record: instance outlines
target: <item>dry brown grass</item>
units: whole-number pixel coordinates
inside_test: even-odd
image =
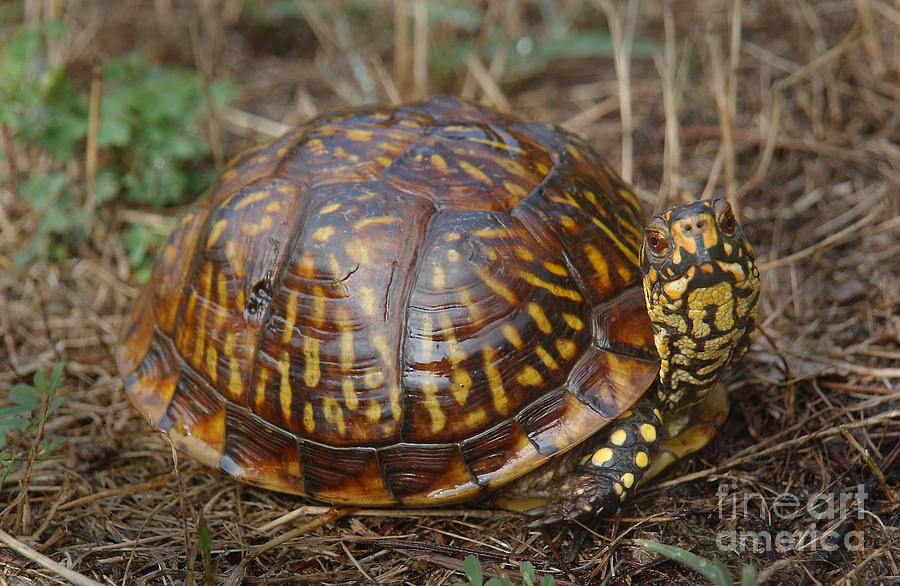
[[[66,363],[65,404],[42,427],[45,438],[66,437],[60,459],[15,468],[0,491],[0,584],[100,583],[105,584],[172,584],[204,582],[204,566],[215,583],[280,584],[449,584],[461,578],[462,559],[477,552],[490,576],[530,559],[540,574],[553,573],[557,584],[698,583],[698,575],[638,548],[632,538],[649,538],[723,560],[732,570],[751,562],[773,583],[896,583],[900,578],[900,539],[896,460],[900,422],[900,6],[887,0],[645,2],[629,22],[628,1],[584,3],[575,28],[601,23],[603,10],[614,16],[621,35],[659,43],[656,60],[630,58],[622,45],[613,59],[563,59],[530,68],[510,66],[505,53],[486,49],[494,27],[511,39],[544,34],[546,23],[532,3],[491,0],[482,31],[471,35],[484,50],[440,82],[428,73],[424,50],[464,35],[448,23],[427,27],[427,1],[382,1],[383,17],[334,23],[315,19],[315,2],[297,1],[312,26],[289,21],[259,35],[239,13],[237,1],[138,4],[111,9],[108,1],[97,0],[64,6],[69,32],[55,53],[89,74],[93,59],[135,48],[163,60],[183,60],[209,75],[230,76],[240,84],[237,108],[223,116],[225,151],[230,152],[330,108],[370,98],[391,102],[440,90],[468,94],[531,119],[558,123],[585,136],[612,161],[625,161],[648,208],[703,195],[726,195],[736,203],[762,264],[761,332],[733,386],[734,409],[721,436],[693,459],[678,464],[618,515],[599,525],[576,560],[563,565],[547,537],[565,554],[571,533],[566,527],[543,535],[526,529],[520,517],[495,511],[486,503],[435,511],[356,511],[334,520],[324,507],[242,485],[176,455],[138,419],[123,395],[111,356],[122,311],[136,294],[121,241],[98,220],[91,242],[77,258],[16,269],[8,259],[34,231],[34,217],[11,206],[12,193],[0,190],[0,391],[63,359]],[[821,537],[782,551],[721,551],[716,542],[736,530],[801,536],[812,527]],[[803,509],[785,507],[791,494],[804,504],[814,494],[838,495],[868,481],[864,511],[816,519]],[[863,536],[858,550],[823,551],[821,534],[833,528]],[[122,209],[105,211],[116,227],[124,216],[159,229],[172,217]],[[212,532],[211,560],[205,565],[196,539],[201,518]],[[28,451],[32,437],[14,439],[11,449]],[[616,81],[624,66],[631,79],[627,89]],[[28,2],[31,18],[40,18],[38,2]]]

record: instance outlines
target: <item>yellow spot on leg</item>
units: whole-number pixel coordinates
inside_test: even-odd
[[[643,451],[640,451],[635,454],[635,464],[640,468],[646,468],[649,464],[649,457],[647,453]]]
[[[657,436],[656,429],[653,425],[645,423],[640,426],[639,430],[642,437],[646,442],[652,442],[656,441]]]
[[[610,462],[611,462],[614,456],[612,449],[605,447],[599,449],[594,452],[591,458],[591,463],[595,466],[599,467],[606,466]]]
[[[621,480],[624,487],[629,489],[633,486],[635,479],[634,474],[627,472],[622,475]]]
[[[616,429],[610,436],[610,443],[616,446],[620,446],[624,445],[627,439],[627,432],[623,429]]]

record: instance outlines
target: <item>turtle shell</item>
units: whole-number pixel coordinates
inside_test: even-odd
[[[653,381],[659,366],[639,282],[638,258],[645,216],[629,188],[584,140],[555,127],[526,123],[462,100],[437,98],[409,106],[356,108],[320,117],[267,145],[237,156],[210,191],[185,213],[162,246],[149,282],[123,323],[116,358],[128,398],[150,424],[167,432],[175,446],[190,456],[253,485],[339,503],[418,506],[458,501],[503,485],[583,441],[634,403]]]

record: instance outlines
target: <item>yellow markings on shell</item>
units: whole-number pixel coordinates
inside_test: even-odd
[[[548,335],[552,330],[552,325],[541,307],[537,302],[529,302],[526,309],[529,315],[533,320],[541,332]]]
[[[454,249],[448,249],[447,252],[447,257],[448,261],[455,263],[459,261],[461,258],[460,252]]]
[[[634,460],[636,465],[640,468],[646,468],[649,464],[649,457],[647,453],[643,451],[640,451],[635,454]]]
[[[315,263],[311,254],[305,251],[301,256],[297,263],[298,276],[308,279],[313,277],[315,270]]]
[[[595,217],[591,219],[593,224],[601,229],[606,235],[616,246],[620,251],[629,260],[632,265],[639,266],[639,260],[637,255],[632,247],[628,246],[619,239],[619,235],[613,231],[612,227],[605,222]]]
[[[384,382],[384,374],[380,371],[376,369],[370,369],[364,376],[364,383],[368,389],[376,389],[381,388]]]
[[[208,346],[206,349],[206,365],[207,373],[211,381],[215,384],[217,381],[217,371],[216,367],[217,361],[217,350],[212,346]]]
[[[267,214],[261,217],[259,222],[254,223],[252,222],[245,222],[241,224],[241,232],[248,236],[254,236],[271,228],[273,220],[272,216]]]
[[[443,240],[448,243],[459,240],[461,238],[461,234],[457,232],[448,232],[443,235]]]
[[[366,420],[371,423],[377,423],[381,418],[381,406],[379,402],[374,400],[370,400],[368,404],[365,413]]]
[[[311,238],[318,242],[326,242],[335,234],[336,230],[333,226],[322,226],[313,231]]]
[[[484,408],[479,406],[475,409],[465,412],[464,418],[466,426],[470,429],[478,427],[484,423],[487,419],[487,414]]]
[[[520,385],[534,387],[540,386],[544,382],[542,377],[537,370],[530,366],[526,366],[516,378]]]
[[[353,227],[355,231],[361,231],[372,226],[387,226],[400,223],[402,219],[395,216],[377,216],[375,217],[363,218],[354,222]]]
[[[370,261],[369,250],[366,243],[357,239],[355,239],[346,243],[344,247],[346,253],[348,257],[355,262],[365,265],[369,264]]]
[[[453,368],[452,387],[452,393],[457,403],[461,406],[465,405],[472,386],[472,380],[469,374],[463,369],[457,366]]]
[[[599,285],[602,290],[607,290],[611,288],[611,282],[608,264],[603,254],[592,244],[585,244],[584,250],[590,264],[599,280]]]
[[[446,283],[445,272],[442,266],[437,264],[432,266],[432,286],[434,290],[439,291],[443,291],[446,287]]]
[[[541,175],[546,176],[549,172],[549,168],[546,164],[542,162],[539,162],[536,164],[536,168]]]
[[[473,235],[480,238],[488,239],[507,238],[510,234],[509,230],[503,227],[489,227],[485,228],[481,228],[472,232]]]
[[[623,446],[627,440],[628,436],[626,430],[619,428],[621,429],[617,429],[611,433],[609,439],[610,443],[616,446]]]
[[[324,152],[324,145],[321,139],[317,138],[313,138],[306,141],[306,147],[313,152],[314,156],[321,156]]]
[[[499,256],[495,248],[491,247],[484,247],[482,250],[487,257],[490,261],[494,262],[498,260]]]
[[[291,419],[291,410],[293,395],[290,383],[290,355],[287,351],[283,351],[276,367],[280,376],[279,391],[279,403],[284,421],[288,423]]]
[[[564,338],[556,339],[555,346],[557,351],[562,359],[568,361],[574,357],[577,349],[576,344],[571,340]]]
[[[303,346],[302,351],[304,358],[304,367],[303,380],[305,385],[310,388],[317,387],[320,377],[319,341],[311,337],[305,337],[303,341]]]
[[[548,261],[545,261],[543,264],[544,268],[554,275],[561,276],[567,276],[568,274],[567,269],[562,265]]]
[[[336,316],[337,325],[340,336],[340,352],[339,361],[342,372],[348,373],[351,370],[355,359],[354,344],[354,337],[351,325],[345,312],[341,311]]]
[[[345,136],[349,139],[354,141],[363,142],[368,142],[372,140],[373,133],[371,130],[355,129],[351,129],[346,131]]]
[[[322,402],[323,414],[326,421],[327,422],[335,426],[339,435],[343,436],[346,431],[342,408],[334,398],[329,397],[325,397]]]
[[[437,398],[438,390],[437,384],[432,375],[428,380],[423,381],[422,387],[424,396],[424,405],[429,415],[431,421],[430,432],[435,433],[441,431],[446,423],[446,416],[441,407]]]
[[[506,181],[503,185],[507,192],[512,196],[520,199],[528,194],[528,190],[517,184],[512,182]]]
[[[378,353],[384,365],[390,365],[394,358],[391,349],[383,335],[374,335],[371,340],[372,345]],[[396,382],[392,382],[387,388],[389,402],[392,416],[395,421],[399,421],[402,414],[400,403],[400,391]]]
[[[603,447],[595,451],[591,457],[591,461],[592,465],[599,467],[604,466],[612,460],[614,456],[613,450],[607,447]]]
[[[511,305],[518,305],[518,300],[514,293],[504,284],[493,277],[487,269],[483,266],[477,266],[474,270],[479,278],[495,293],[501,296]]]
[[[342,395],[347,409],[351,410],[355,410],[358,408],[359,400],[357,393],[355,391],[354,383],[350,377],[344,377],[342,381]]]
[[[230,396],[234,399],[239,398],[243,392],[243,388],[238,361],[234,356],[234,352],[236,345],[236,337],[234,333],[228,332],[225,337],[225,341],[223,349],[224,353],[229,360],[229,374],[228,389]]]
[[[385,168],[390,166],[394,161],[389,156],[381,155],[376,158],[376,160],[380,166]]]
[[[430,157],[430,161],[431,165],[439,171],[444,172],[446,171],[448,167],[446,161],[443,157],[436,153],[432,153]]]
[[[196,340],[194,341],[193,364],[199,366],[203,357],[204,347],[205,347],[206,325],[208,313],[211,303],[210,297],[212,282],[212,273],[213,267],[211,263],[206,262],[199,276],[200,282],[201,295],[203,300],[199,312],[196,329]],[[196,299],[196,292],[193,297]]]
[[[265,369],[259,369],[256,386],[254,390],[254,402],[257,412],[260,410],[265,400],[265,390],[269,374],[269,370]]]
[[[444,312],[439,315],[438,320],[440,329],[443,331],[443,336],[447,344],[447,353],[452,365],[458,364],[467,358],[466,353],[459,348],[459,344],[453,331],[454,324],[449,315]]]
[[[338,146],[334,149],[333,153],[336,158],[341,159],[348,158],[348,154],[342,146]]]
[[[558,371],[559,367],[555,360],[549,352],[540,345],[536,345],[535,352],[545,366],[549,369]]]
[[[327,299],[322,288],[318,286],[312,287],[313,303],[312,319],[314,327],[322,328],[325,322],[326,314],[326,303]]]
[[[516,255],[522,260],[528,262],[535,260],[534,254],[526,247],[521,245],[514,245],[513,249]]]
[[[582,319],[575,315],[567,312],[563,312],[562,315],[563,319],[570,328],[576,331],[581,331],[584,327],[584,323]]]
[[[634,484],[635,478],[633,473],[627,472],[621,476],[621,481],[625,488],[630,489]]]
[[[211,248],[218,240],[225,228],[226,228],[229,222],[225,219],[220,219],[214,223],[209,232],[209,236],[206,243],[206,247],[207,249]]]
[[[171,265],[175,262],[177,255],[177,250],[174,244],[170,243],[164,247],[162,257],[163,263],[167,265]],[[207,247],[211,246],[208,243]]]
[[[267,203],[265,207],[265,211],[271,213],[277,213],[282,211],[281,202],[277,201],[273,201],[268,203]]]
[[[512,344],[514,348],[519,349],[523,346],[523,342],[518,332],[515,327],[508,323],[504,323],[501,327],[501,331],[505,338]]]
[[[321,215],[326,215],[340,209],[341,204],[336,202],[331,203],[327,204],[321,208],[317,213]]]
[[[560,222],[564,228],[570,231],[577,229],[577,226],[575,222],[570,216],[566,215],[561,215],[559,218]]]
[[[282,343],[286,345],[290,343],[293,334],[293,330],[296,320],[296,315],[298,296],[297,292],[290,292],[285,309],[285,320],[282,333]]]
[[[307,401],[304,405],[302,419],[303,426],[306,432],[310,435],[315,429],[315,424],[314,411],[311,403]]]
[[[369,316],[375,316],[376,312],[376,307],[374,290],[368,286],[361,286],[357,291],[359,296],[361,307],[364,313]]]
[[[497,358],[496,354],[492,348],[485,345],[482,349],[482,354],[483,362],[491,393],[494,407],[497,413],[503,416],[507,415],[509,411],[509,402],[504,389],[502,378],[495,364]]]
[[[481,308],[476,304],[474,302],[469,291],[464,287],[460,287],[458,294],[462,305],[468,309],[471,321],[474,323],[479,323],[484,318],[484,314]]]
[[[218,302],[216,310],[216,318],[214,324],[216,331],[220,331],[223,329],[228,316],[228,309],[229,301],[227,289],[227,284],[224,272],[218,272],[216,278],[217,294]]]
[[[467,175],[476,180],[488,185],[493,185],[493,183],[487,175],[478,168],[467,161],[461,159],[458,164],[461,170]]]
[[[234,206],[233,210],[238,211],[247,207],[256,202],[267,199],[270,196],[271,192],[266,190],[260,190],[252,193],[244,197]]]

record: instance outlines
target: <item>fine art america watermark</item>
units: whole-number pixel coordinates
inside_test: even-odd
[[[766,497],[759,493],[746,492],[735,485],[721,484],[716,493],[718,500],[718,514],[721,521],[732,521],[728,525],[735,526],[738,520],[763,516],[768,518],[770,527],[791,524],[795,529],[782,531],[733,529],[719,532],[716,536],[716,545],[721,551],[754,552],[775,551],[779,552],[820,551],[830,552],[842,548],[848,551],[861,551],[863,547],[863,532],[844,522],[855,519],[862,519],[865,513],[865,501],[869,496],[862,483],[851,490],[835,493],[820,492],[803,497],[787,492]]]

